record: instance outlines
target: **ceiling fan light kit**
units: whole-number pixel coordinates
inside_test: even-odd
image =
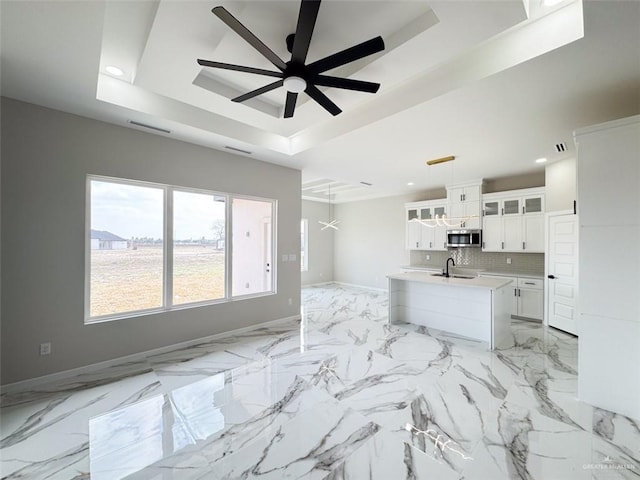
[[[288,35],[285,41],[292,58],[286,63],[222,6],[213,7],[212,12],[229,27],[274,65],[279,71],[269,70],[201,59],[197,59],[198,65],[279,78],[279,80],[232,99],[235,102],[242,102],[283,86],[287,91],[284,112],[284,119],[293,117],[298,94],[304,92],[332,115],[337,115],[343,111],[321,91],[318,86],[338,88],[370,93],[376,93],[380,87],[379,83],[322,75],[327,71],[379,52],[385,49],[383,38],[379,36],[326,57],[309,64],[305,63],[320,6],[320,0],[302,0],[295,33]]]
[[[303,78],[296,76],[291,76],[284,79],[283,84],[284,88],[289,92],[296,93],[300,93],[306,90],[307,86],[307,82]]]

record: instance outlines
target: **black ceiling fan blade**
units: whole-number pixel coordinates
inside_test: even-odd
[[[379,36],[336,53],[312,63],[307,66],[308,70],[312,73],[321,73],[365,57],[384,50],[385,46],[382,37]]]
[[[257,68],[225,63],[199,59],[198,58],[197,63],[202,66],[224,69],[243,72],[263,75],[282,78],[284,73],[280,72],[272,71]]]
[[[287,92],[287,94],[284,112],[284,118],[289,118],[293,117],[298,94],[294,92]]]
[[[316,87],[312,85],[308,85],[305,91],[307,94],[330,113],[335,116],[341,113],[343,111],[334,103],[323,93]]]
[[[356,80],[345,78],[322,75],[319,75],[312,77],[311,82],[316,85],[338,88],[372,93],[376,93],[380,87],[379,83]]]
[[[283,80],[280,80],[262,87],[232,99],[232,101],[237,102],[242,102],[252,98],[275,89],[279,87],[283,86]]]
[[[302,0],[299,13],[297,27],[295,33],[291,60],[296,63],[304,64],[307,56],[320,5],[320,0]]]
[[[247,42],[273,64],[281,70],[284,71],[288,65],[251,32],[222,6],[217,6],[212,9],[212,12]]]

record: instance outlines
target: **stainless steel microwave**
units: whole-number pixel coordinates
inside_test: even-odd
[[[482,230],[447,230],[447,247],[481,247],[482,243]]]

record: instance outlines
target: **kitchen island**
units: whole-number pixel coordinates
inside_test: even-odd
[[[425,272],[414,271],[389,275],[389,323],[411,323],[449,332],[466,337],[488,343],[491,349],[508,348],[512,342],[510,322],[513,289],[509,288],[512,280],[483,277],[444,277]]]

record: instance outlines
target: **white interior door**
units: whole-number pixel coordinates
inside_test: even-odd
[[[548,258],[547,277],[548,307],[548,325],[575,335],[578,335],[578,313],[577,309],[578,295],[578,215],[568,214],[567,215],[549,216]]]
[[[272,288],[273,269],[272,254],[272,228],[271,217],[263,218],[263,237],[262,241],[263,245],[263,278],[262,287],[263,291],[270,291]]]

